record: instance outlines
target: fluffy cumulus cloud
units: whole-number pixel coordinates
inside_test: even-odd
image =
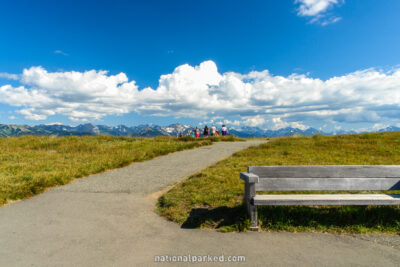
[[[300,16],[307,17],[311,18],[309,23],[318,23],[323,26],[334,23],[342,19],[340,17],[333,15],[329,12],[332,8],[344,2],[344,0],[295,0],[295,3],[298,4],[298,15]]]
[[[67,116],[73,121],[81,121],[95,119],[99,119],[106,115],[113,114],[122,114],[131,111],[131,106],[134,105],[138,89],[134,82],[129,82],[125,74],[121,73],[117,75],[108,75],[107,71],[65,72],[55,72],[51,73],[40,67],[32,67],[24,70],[20,77],[21,86],[15,87],[8,85],[0,86],[0,102],[14,106],[21,107],[19,113],[24,115],[27,119],[38,120],[46,119],[49,115],[62,114]]]
[[[398,124],[400,116],[400,69],[385,71],[374,69],[363,70],[324,80],[301,74],[293,74],[286,77],[274,75],[267,71],[254,71],[244,74],[232,72],[220,73],[214,61],[206,61],[197,66],[183,65],[177,67],[172,73],[160,76],[158,88],[145,88],[140,91],[134,81],[130,81],[124,73],[112,75],[105,71],[67,72],[49,72],[41,67],[31,67],[18,76],[19,85],[0,84],[0,102],[19,107],[19,113],[32,120],[43,120],[52,115],[61,114],[67,116],[73,121],[97,120],[108,115],[116,115],[134,112],[144,115],[186,117],[209,121],[213,119],[230,124],[239,125],[262,126],[274,128],[290,127],[305,128],[314,122],[322,122],[337,125],[342,123]]]

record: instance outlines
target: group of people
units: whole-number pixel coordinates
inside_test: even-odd
[[[227,129],[226,125],[222,125],[220,132],[215,125],[213,125],[209,128],[206,124],[205,127],[203,129],[199,129],[197,126],[193,131],[188,131],[187,135],[190,136],[197,138],[200,137],[202,131],[203,136],[207,137],[210,136],[217,136],[221,135],[224,136],[228,135],[228,127]],[[183,135],[181,131],[178,136],[178,137],[182,137]]]

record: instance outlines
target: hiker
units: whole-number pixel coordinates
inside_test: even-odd
[[[203,131],[203,135],[207,137],[209,134],[209,129],[207,125],[206,124]]]
[[[195,138],[198,138],[200,135],[200,131],[197,126],[195,129]]]
[[[216,129],[215,125],[212,125],[211,130],[210,128],[211,132],[211,136],[215,136],[216,134],[217,129]]]
[[[222,136],[226,136],[228,132],[228,130],[226,126],[224,125],[222,125],[221,132],[222,132]]]
[[[182,131],[180,131],[178,135],[179,138],[183,137]]]

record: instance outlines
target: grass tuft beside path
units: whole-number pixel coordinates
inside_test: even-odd
[[[133,162],[145,161],[160,155],[164,155],[173,152],[211,144],[218,141],[236,141],[241,139],[232,137],[222,138],[205,138],[195,139],[191,137],[177,138],[166,137],[146,138],[115,137],[107,136],[89,136],[79,137],[75,136],[65,137],[45,137],[23,136],[22,137],[0,138],[0,206],[10,201],[21,199],[43,192],[46,188],[69,183],[73,179],[115,168],[123,167]]]
[[[367,165],[400,164],[400,132],[378,133],[355,135],[274,138],[269,143],[247,149],[236,153],[229,158],[221,161],[215,165],[193,175],[189,179],[178,184],[168,192],[158,199],[158,212],[170,220],[178,223],[187,228],[213,228],[222,231],[243,231],[248,229],[249,222],[242,204],[244,188],[244,184],[239,177],[239,173],[247,170],[247,166],[283,165]],[[381,232],[400,233],[400,207],[357,207],[353,206],[325,207],[283,206],[279,207],[259,207],[259,222],[263,230],[284,231],[316,231],[361,233],[372,232]],[[286,192],[290,193],[306,193],[304,192]]]

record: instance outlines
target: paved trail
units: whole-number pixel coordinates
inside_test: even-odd
[[[299,234],[287,233],[234,233],[226,234],[205,230],[186,230],[173,223],[166,221],[153,212],[154,200],[149,195],[194,172],[251,145],[258,145],[259,141],[252,142],[218,143],[208,147],[174,153],[145,162],[134,164],[122,169],[115,170],[78,180],[68,185],[54,189],[29,199],[11,204],[0,208],[0,266],[150,266],[163,264],[154,262],[155,255],[246,255],[246,266],[284,265],[309,266],[367,265],[374,266],[398,266],[400,262],[399,246],[400,238],[394,237],[347,236],[306,233]],[[230,263],[212,263],[213,266],[223,265],[230,267]]]

